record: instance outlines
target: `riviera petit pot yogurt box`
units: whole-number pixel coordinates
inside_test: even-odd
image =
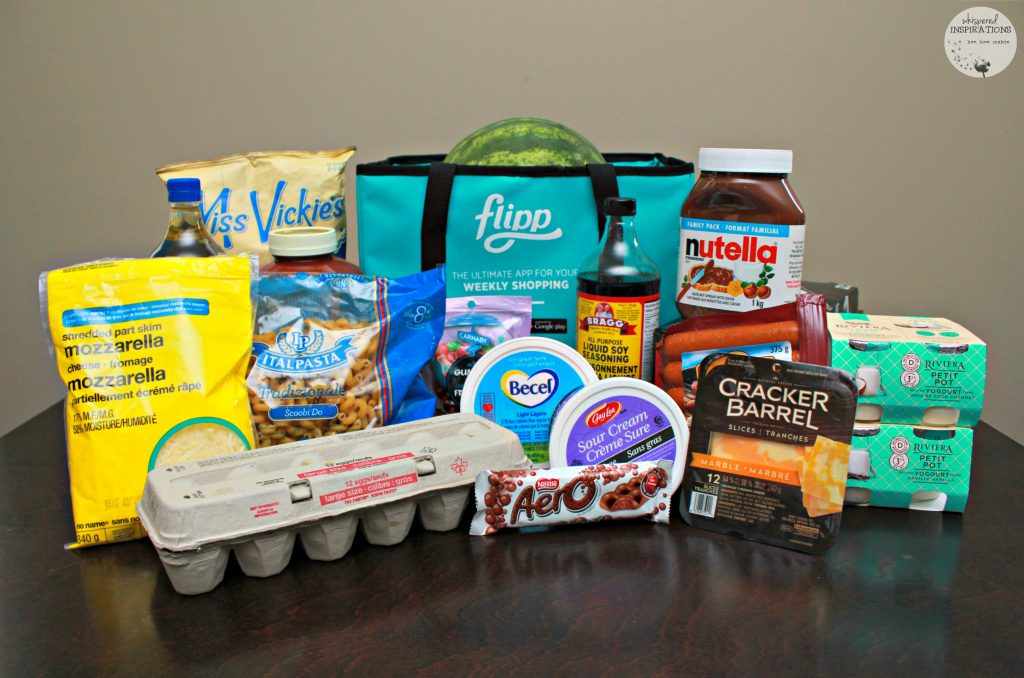
[[[944,318],[906,316],[881,316],[852,313],[828,313],[828,328],[832,338],[832,365],[853,374],[859,391],[856,421],[863,423],[922,425],[940,427],[975,426],[980,419],[985,389],[987,348],[984,342],[964,327]]]
[[[973,430],[969,428],[935,428],[893,424],[857,425],[853,431],[846,491],[844,502],[849,504],[931,511],[964,512],[968,498],[973,441]]]

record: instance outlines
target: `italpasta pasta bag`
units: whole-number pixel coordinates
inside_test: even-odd
[[[258,440],[261,447],[393,424],[397,411],[421,369],[432,356],[443,329],[445,302],[443,268],[394,279],[335,273],[312,273],[266,274],[260,281],[253,351],[254,361],[247,380]]]
[[[150,468],[251,450],[255,441],[246,392],[245,373],[250,352],[257,259],[253,256],[225,256],[206,258],[169,258],[97,261],[44,273],[39,277],[43,320],[61,379],[66,387],[65,421],[76,540],[69,548],[123,541],[145,536],[135,510]]]

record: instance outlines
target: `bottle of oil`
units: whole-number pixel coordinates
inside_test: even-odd
[[[200,208],[201,190],[199,178],[176,178],[167,181],[168,200],[170,208],[169,224],[164,240],[151,256],[156,257],[208,257],[224,254],[224,250],[218,245],[205,227]]]
[[[630,198],[614,197],[605,200],[606,224],[598,249],[582,262],[577,277],[577,349],[592,366],[599,377],[627,376],[651,381],[653,377],[653,334],[659,320],[660,274],[656,265],[643,250],[638,242],[635,227],[636,201]]]

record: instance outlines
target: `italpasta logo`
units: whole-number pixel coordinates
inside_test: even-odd
[[[556,391],[559,383],[557,375],[553,370],[543,369],[529,375],[519,370],[513,370],[506,373],[502,378],[501,383],[502,389],[507,398],[518,404],[528,408],[536,407],[549,400]]]
[[[254,345],[254,351],[257,355],[256,364],[270,372],[312,373],[341,367],[351,363],[356,351],[351,336],[343,336],[329,346],[323,331],[318,329],[308,334],[301,332],[282,332],[278,334],[273,347],[258,343]]]
[[[514,203],[506,204],[504,195],[495,193],[488,196],[485,201],[481,213],[474,217],[478,224],[476,240],[483,241],[485,250],[491,253],[498,254],[507,251],[519,240],[554,240],[562,237],[562,231],[559,227],[551,228],[552,214],[549,209],[516,209]]]
[[[291,355],[296,355],[308,353],[314,353],[320,349],[324,342],[324,335],[322,330],[315,330],[311,335],[307,335],[300,332],[286,332],[278,334],[276,342],[278,347],[283,353]]]

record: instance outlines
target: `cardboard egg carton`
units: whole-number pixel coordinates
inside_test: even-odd
[[[391,545],[401,542],[408,534],[418,509],[425,530],[448,531],[458,526],[477,473],[486,468],[529,468],[517,435],[475,414],[459,413],[378,429],[309,440],[200,461],[158,467],[149,473],[138,513],[176,591],[185,595],[209,592],[221,582],[232,550],[245,575],[259,577],[274,576],[288,565],[297,536],[309,559],[329,561],[345,556],[359,527],[370,544]]]

